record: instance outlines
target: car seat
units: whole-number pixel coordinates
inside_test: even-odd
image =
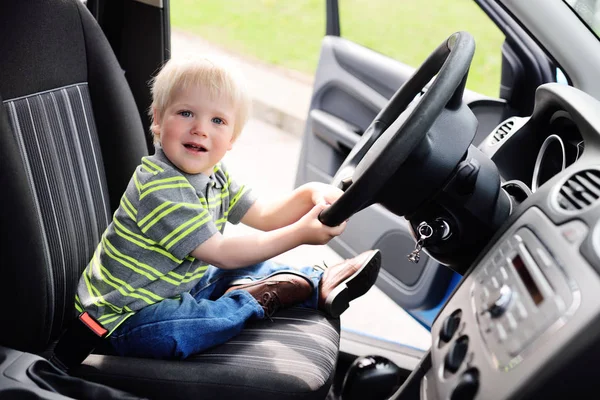
[[[115,209],[135,167],[147,152],[145,135],[137,108],[121,67],[96,21],[81,2],[76,0],[5,0],[0,3],[0,111],[0,300],[3,305],[0,315],[0,345],[26,352],[48,355],[65,326],[75,317],[73,300],[77,283]],[[70,371],[73,375],[152,398],[323,399],[332,383],[339,344],[339,319],[329,319],[317,310],[291,308],[267,319],[250,323],[242,333],[227,343],[182,361],[129,358],[99,353],[90,355],[82,365]]]

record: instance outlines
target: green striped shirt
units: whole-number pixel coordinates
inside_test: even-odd
[[[110,333],[127,318],[142,308],[168,298],[174,298],[194,287],[206,271],[208,264],[189,256],[194,249],[219,231],[223,232],[226,222],[238,223],[256,199],[249,190],[232,180],[223,164],[218,164],[210,177],[203,174],[190,175],[178,170],[166,157],[161,149],[157,149],[155,155],[143,158],[132,177],[110,224],[102,236],[93,257],[80,278],[75,303],[76,308],[80,313],[84,310],[97,319]]]

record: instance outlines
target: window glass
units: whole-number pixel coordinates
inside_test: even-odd
[[[565,0],[566,3],[572,8],[585,23],[594,33],[598,37],[600,37],[600,0]]]
[[[175,0],[170,2],[170,16],[173,29],[194,33],[211,43],[245,56],[270,64],[313,75],[317,66],[321,42],[325,34],[325,17],[326,11],[325,0]]]
[[[505,36],[474,1],[464,0],[455,1],[441,0],[339,0],[341,36],[369,48],[417,68],[437,46],[455,31],[468,31],[474,38],[477,45],[467,84],[468,89],[493,97],[499,97],[501,60],[501,47]]]

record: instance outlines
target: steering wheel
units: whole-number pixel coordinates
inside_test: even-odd
[[[399,89],[366,129],[360,140],[343,162],[334,179],[334,185],[340,183],[343,178],[352,174],[352,180],[342,196],[320,214],[319,218],[322,223],[329,226],[337,226],[359,211],[377,202],[386,184],[403,185],[401,174],[418,174],[418,171],[410,170],[404,164],[409,157],[421,157],[415,149],[425,140],[429,131],[436,120],[444,111],[458,110],[462,104],[462,99],[468,72],[474,52],[475,44],[473,37],[467,32],[456,32],[440,45]],[[426,86],[437,74],[436,78],[419,99],[414,99],[423,92]],[[405,215],[404,211],[393,210],[399,215]],[[412,197],[419,193],[406,193]]]

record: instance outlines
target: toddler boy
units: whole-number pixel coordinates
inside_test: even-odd
[[[152,126],[156,147],[155,155],[143,158],[133,175],[109,226],[103,235],[94,255],[79,281],[76,303],[78,311],[86,311],[108,330],[111,344],[120,355],[160,358],[183,358],[224,342],[239,333],[248,319],[269,316],[280,308],[297,304],[320,309],[337,318],[347,307],[349,302],[365,293],[374,283],[380,267],[380,252],[369,251],[330,268],[307,267],[297,270],[267,260],[302,244],[324,244],[344,231],[345,223],[337,227],[324,226],[318,219],[319,213],[343,193],[338,189],[321,183],[305,184],[281,199],[257,200],[249,188],[234,181],[221,159],[232,147],[248,118],[250,101],[243,83],[233,70],[212,59],[171,59],[162,69],[153,82]],[[263,232],[239,237],[222,236],[227,221],[235,224],[241,222]]]

